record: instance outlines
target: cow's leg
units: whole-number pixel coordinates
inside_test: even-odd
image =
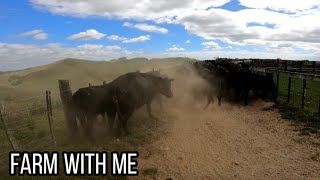
[[[109,131],[112,132],[114,124],[114,122],[116,114],[116,109],[115,109],[109,108],[111,109],[108,109],[107,113],[108,119],[108,123]]]
[[[212,95],[210,94],[208,94],[207,99],[207,103],[205,107],[204,106],[204,110],[208,108],[208,107],[211,103],[212,102],[213,104],[214,100],[214,99]]]
[[[158,119],[156,117],[152,115],[151,110],[151,102],[148,102],[147,105],[147,110],[150,118],[154,119]]]
[[[93,131],[92,133],[93,129],[93,123],[94,123],[96,119],[96,115],[89,113],[88,112],[87,119],[87,134],[89,139],[93,141],[94,140],[93,137]]]
[[[249,105],[248,104],[248,103],[249,89],[245,89],[243,93],[244,103],[245,106]]]
[[[80,125],[82,128],[85,133],[86,131],[86,118],[84,113],[82,112],[77,112],[76,115],[80,123]]]
[[[122,127],[123,128],[125,133],[126,133],[126,135],[130,134],[129,129],[128,131],[127,123],[129,119],[132,115],[133,111],[133,109],[127,109],[126,113],[123,113],[121,119],[120,118],[120,123]]]
[[[240,101],[241,103],[241,100],[242,92],[240,88],[236,88],[235,91],[235,96],[236,94],[235,98],[237,99],[235,99],[238,103]]]
[[[222,96],[221,94],[218,94],[217,99],[218,97],[218,105],[221,106],[221,102]]]
[[[104,112],[101,114],[101,115],[103,119],[103,123],[106,128],[108,125],[108,124],[109,118],[107,116],[106,118],[106,115],[108,113]],[[108,120],[106,119],[107,118],[108,118]]]

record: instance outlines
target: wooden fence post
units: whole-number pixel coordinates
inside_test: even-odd
[[[291,83],[292,77],[289,76],[288,79],[288,90],[287,99],[287,103],[290,103],[291,87]]]
[[[15,150],[16,152],[16,149],[14,145],[13,146],[13,142],[9,134],[9,133],[5,120],[4,115],[5,117],[5,112],[2,110],[4,109],[2,104],[1,102],[0,111],[0,119],[2,124],[7,138],[9,143],[10,143],[10,145],[14,152]]]
[[[315,72],[316,68],[316,62],[314,60],[312,65],[313,67],[313,72]]]
[[[70,85],[68,80],[59,80],[59,83],[60,95],[64,109],[65,118],[67,127],[71,135],[75,135],[78,131],[77,123],[75,115],[73,111],[72,102],[72,92],[70,88]]]
[[[299,71],[302,72],[303,61],[300,61],[299,66]]]
[[[46,98],[47,110],[47,114],[49,126],[50,133],[52,142],[55,147],[56,147],[56,142],[55,137],[53,133],[53,129],[52,127],[53,121],[52,114],[53,116],[52,112],[52,108],[51,93],[50,91],[46,91]]]
[[[303,79],[302,93],[302,97],[301,108],[304,109],[305,105],[305,98],[306,84],[306,79]]]

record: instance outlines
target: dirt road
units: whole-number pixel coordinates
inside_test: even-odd
[[[281,119],[280,115],[276,109],[267,110],[261,110],[271,104],[257,102],[249,107],[235,106],[224,104],[221,108],[216,105],[205,111],[200,108],[172,108],[169,112],[175,117],[170,128],[168,135],[153,144],[153,152],[151,157],[139,160],[140,173],[143,174],[143,170],[150,168],[156,169],[156,173],[152,175],[147,175],[140,177],[143,179],[188,179],[192,180],[197,179],[320,179],[320,163],[319,158],[320,154],[319,136],[316,138],[302,136],[295,132],[293,127],[288,121]]]

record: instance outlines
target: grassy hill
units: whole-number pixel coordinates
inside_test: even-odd
[[[153,68],[157,69],[182,63],[186,61],[195,61],[192,59],[182,58],[153,59],[149,60],[144,58],[137,58],[129,60],[124,58],[108,61],[91,61],[75,59],[66,59],[50,64],[17,71],[7,72],[2,72],[0,75],[0,99],[10,99],[21,96],[26,96],[42,94],[47,90],[54,92],[58,91],[58,85],[57,80],[62,79],[70,80],[72,89],[75,90],[81,87],[88,86],[88,83],[95,84],[102,84],[103,81],[110,81],[122,74],[129,72],[140,70],[148,70]]]

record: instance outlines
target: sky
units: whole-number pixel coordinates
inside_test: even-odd
[[[155,58],[178,57],[186,57],[200,59],[213,59],[217,57],[242,58],[276,58],[298,60],[320,60],[320,0],[199,0],[96,0],[6,0],[2,0],[0,8],[0,71],[14,70],[46,64],[66,58],[75,58],[93,60],[109,60],[124,57],[132,58],[137,57]]]

